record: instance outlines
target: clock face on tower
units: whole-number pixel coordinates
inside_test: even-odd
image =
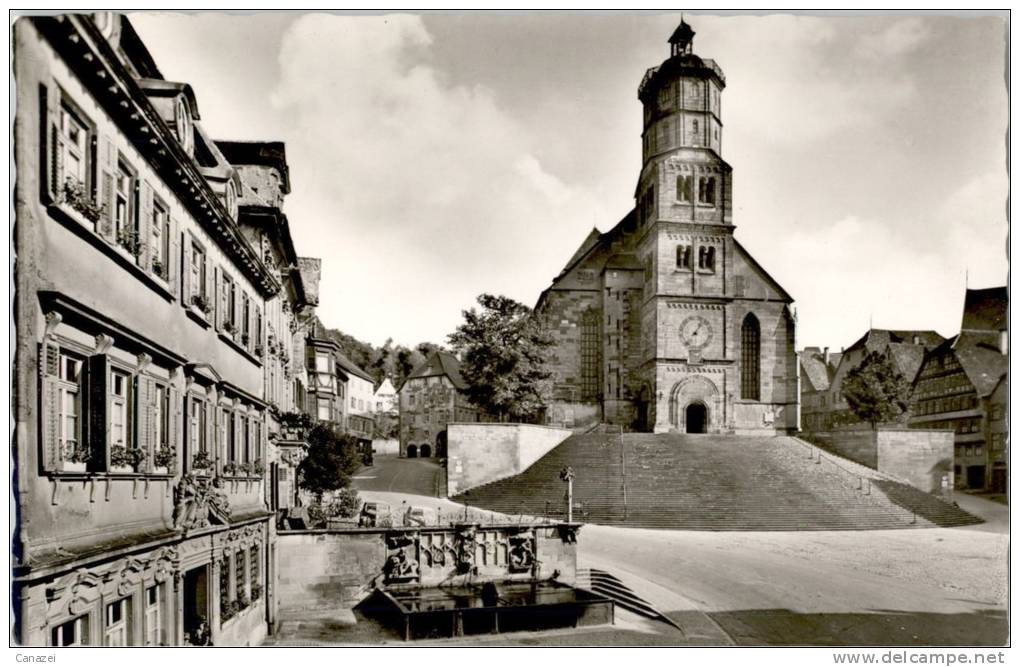
[[[693,349],[700,350],[707,346],[711,340],[713,333],[710,323],[704,318],[700,316],[690,316],[681,324],[680,335],[682,340],[689,349]]]

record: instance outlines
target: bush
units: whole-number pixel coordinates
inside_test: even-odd
[[[317,502],[321,503],[323,494],[343,488],[349,485],[351,475],[359,468],[361,461],[357,440],[351,436],[343,434],[328,424],[319,423],[310,431],[307,438],[309,446],[307,455],[299,465],[298,472],[300,488],[315,495]]]
[[[327,517],[351,518],[357,515],[361,506],[361,500],[356,490],[351,488],[344,488],[337,493],[327,512]]]

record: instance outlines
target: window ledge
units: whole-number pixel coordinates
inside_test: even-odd
[[[101,251],[168,302],[175,300],[174,296],[170,291],[166,282],[150,274],[137,265],[132,255],[118,245],[108,243],[94,231],[96,225],[65,203],[56,203],[48,206],[47,211],[53,218],[70,229],[92,245]]]
[[[47,475],[53,477],[57,477],[68,480],[81,480],[97,478],[102,479],[170,479],[176,476],[175,472],[160,473],[150,472],[130,472],[108,471],[85,471],[65,470],[63,471],[49,471]]]
[[[696,270],[698,274],[707,275],[713,275],[717,272],[716,271],[711,269],[704,269],[700,268]]]
[[[257,357],[226,333],[220,332],[218,337],[253,363],[261,367],[262,365],[262,360]]]
[[[190,318],[204,328],[208,328],[212,325],[204,312],[200,310],[196,305],[192,305],[187,308],[186,313]]]

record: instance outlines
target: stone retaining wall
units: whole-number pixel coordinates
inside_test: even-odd
[[[456,423],[448,425],[447,494],[452,496],[476,487],[518,474],[526,469],[572,434],[570,430],[540,425],[496,423]]]

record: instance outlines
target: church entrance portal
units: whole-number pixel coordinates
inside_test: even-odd
[[[704,403],[696,402],[688,405],[685,412],[686,433],[707,433],[707,409]]]

